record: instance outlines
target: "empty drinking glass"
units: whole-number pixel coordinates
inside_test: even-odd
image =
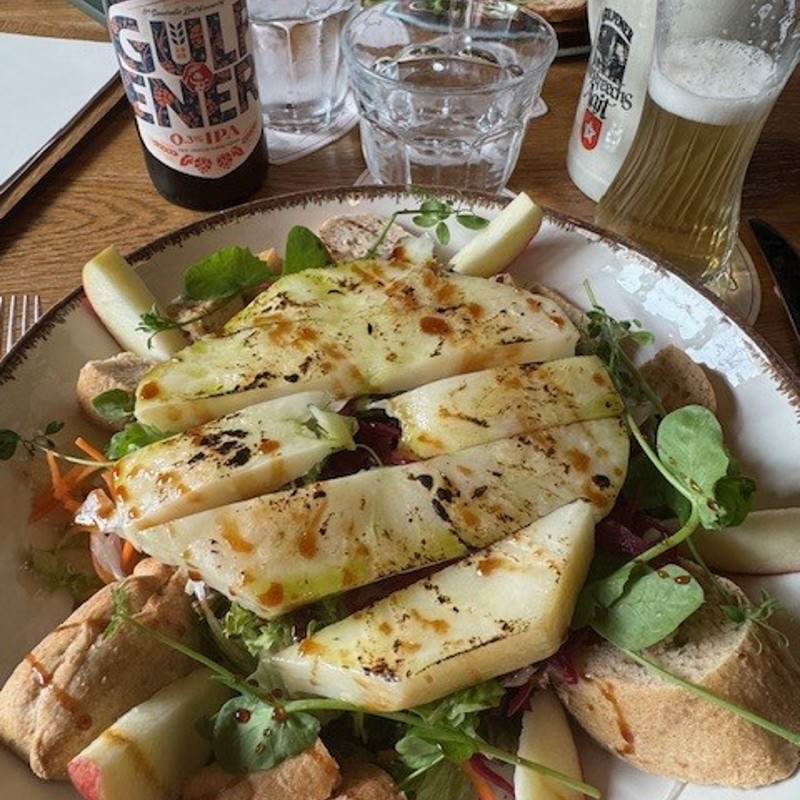
[[[511,2],[475,0],[445,4],[415,0],[388,0],[358,13],[345,27],[342,44],[350,81],[359,106],[362,148],[371,177],[375,182],[468,188],[497,192],[504,187],[516,164],[529,117],[539,98],[541,85],[558,48],[554,31],[541,17]]]
[[[347,81],[340,49],[340,36],[342,28],[355,6],[354,0],[246,0],[253,34],[256,69],[265,124],[272,128],[291,131],[317,130],[328,126],[343,109],[347,91]]]

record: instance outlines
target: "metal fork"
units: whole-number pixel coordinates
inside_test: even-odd
[[[38,294],[11,294],[9,295],[0,295],[0,336],[2,336],[2,355],[8,354],[12,348],[22,336],[41,316],[41,300]]]

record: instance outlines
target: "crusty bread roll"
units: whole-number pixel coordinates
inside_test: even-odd
[[[298,755],[283,761],[271,769],[241,774],[227,773],[216,763],[203,768],[188,780],[181,795],[182,800],[255,800],[262,797],[271,800],[294,800],[299,797],[305,800],[327,800],[340,782],[339,767],[321,740],[317,739],[313,745]]]
[[[668,345],[642,366],[640,370],[642,376],[661,400],[666,413],[691,404],[703,405],[716,414],[717,406],[716,396],[712,385],[702,367],[694,361],[683,351],[673,345]]]
[[[582,647],[574,664],[580,679],[574,685],[560,684],[557,689],[562,701],[581,726],[604,747],[648,772],[694,783],[749,787],[766,785],[788,777],[798,768],[799,752],[792,744],[644,670],[607,642]],[[790,653],[770,630],[751,622],[736,623],[725,617],[713,588],[705,592],[710,599],[667,640],[648,650],[648,656],[663,668],[794,731],[800,731],[800,668]],[[719,579],[720,587],[738,603],[748,603],[744,593],[729,580]]]
[[[542,16],[550,22],[560,22],[570,20],[578,19],[586,14],[586,0],[525,0],[525,5],[530,9]]]
[[[317,234],[324,244],[336,264],[363,258],[382,231],[386,220],[376,214],[360,214],[362,215],[336,216],[325,220],[318,229]],[[399,242],[409,236],[409,232],[394,222],[390,227],[375,255],[378,259],[388,259]]]
[[[141,377],[156,363],[130,352],[123,352],[108,358],[90,361],[81,368],[77,382],[76,391],[79,405],[86,417],[98,425],[108,430],[119,431],[124,427],[125,421],[110,423],[101,416],[94,407],[93,402],[94,398],[110,390],[119,389],[133,394]]]
[[[67,763],[124,713],[153,695],[156,691],[193,670],[195,662],[127,624],[110,637],[102,638],[115,609],[112,589],[120,584],[110,584],[93,596],[42,641],[16,668],[0,692],[0,740],[28,762],[36,775],[48,779],[67,779]],[[189,598],[184,591],[186,578],[150,558],[139,563],[133,576],[124,581],[130,611],[135,619],[195,648],[200,647],[200,634]]]

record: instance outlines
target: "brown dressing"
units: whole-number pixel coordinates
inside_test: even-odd
[[[44,689],[49,687],[57,703],[73,717],[77,728],[83,731],[89,730],[93,724],[93,720],[83,709],[78,701],[64,689],[54,682],[53,676],[33,654],[29,653],[24,659],[30,666],[37,684]]]
[[[160,392],[160,388],[157,382],[153,381],[149,381],[140,388],[139,393],[140,398],[146,400],[152,399],[158,396]]]
[[[635,752],[634,737],[631,729],[624,715],[621,707],[615,693],[610,685],[604,683],[598,682],[601,693],[611,706],[616,716],[616,720],[620,735],[624,743],[622,747],[616,748],[617,753],[621,755],[630,755]]]
[[[276,582],[272,582],[266,592],[262,593],[258,596],[259,602],[267,606],[274,606],[278,605],[283,601],[284,595],[284,590],[282,584]]]

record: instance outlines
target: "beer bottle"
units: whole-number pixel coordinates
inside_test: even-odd
[[[245,0],[196,0],[189,5],[183,0],[104,0],[109,31],[118,59],[123,85],[134,114],[150,177],[159,192],[172,203],[195,209],[218,209],[240,202],[256,191],[264,177],[268,163]]]

